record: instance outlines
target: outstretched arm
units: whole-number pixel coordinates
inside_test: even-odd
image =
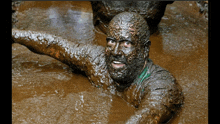
[[[158,80],[154,82],[151,82],[145,89],[145,95],[141,102],[138,109],[134,115],[127,121],[127,124],[160,124],[166,122],[170,119],[171,119],[174,113],[177,112],[177,111],[182,104],[183,100],[183,98],[180,87],[175,82],[171,82],[171,83],[164,80]],[[167,84],[168,82],[168,86]]]
[[[104,49],[103,47],[94,45],[86,45],[72,42],[67,40],[44,32],[28,31],[16,29],[12,29],[12,37],[15,42],[21,44],[25,46],[32,51],[36,53],[41,54],[48,55],[68,65],[75,65],[80,68],[80,69],[85,70],[89,60],[92,62],[92,59],[95,59],[95,56],[90,52],[97,52],[96,55],[99,55]],[[91,50],[96,48],[96,51]]]
[[[105,82],[107,81],[104,81],[106,77],[105,76],[99,77],[100,73],[107,73],[106,70],[104,54],[104,47],[95,45],[87,44],[83,44],[75,43],[59,37],[43,32],[32,31],[28,31],[16,29],[12,29],[12,37],[15,43],[18,43],[25,46],[32,51],[39,54],[49,55],[50,56],[70,66],[75,66],[84,71],[89,78],[91,82],[97,85]]]

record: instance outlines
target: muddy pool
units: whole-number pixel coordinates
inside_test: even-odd
[[[24,46],[14,43],[12,46],[12,123],[17,124],[36,123],[67,124],[71,123],[80,124],[95,123],[93,124],[114,123],[122,124],[135,112],[135,108],[130,105],[120,98],[105,92],[92,86],[84,75],[62,63],[48,56],[36,54],[30,51]],[[194,1],[175,1],[174,3],[167,6],[165,13],[159,25],[158,31],[151,35],[150,59],[155,63],[168,70],[173,74],[177,81],[181,85],[185,97],[185,101],[181,110],[168,124],[208,124],[208,21],[203,15],[199,13],[199,9]],[[48,32],[72,40],[73,42],[92,43],[105,46],[105,35],[94,28],[92,21],[92,9],[90,3],[85,1],[77,2],[76,1],[70,2],[36,2],[32,1],[26,2],[20,6],[19,10],[17,28],[27,30],[38,30]],[[77,30],[79,26],[82,30]]]

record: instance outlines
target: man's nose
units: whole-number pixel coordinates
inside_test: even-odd
[[[113,50],[113,55],[121,55],[121,51],[119,49],[119,43],[116,43],[116,44]]]

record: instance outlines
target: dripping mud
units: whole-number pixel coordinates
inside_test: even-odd
[[[93,87],[85,76],[72,69],[66,65],[48,56],[35,54],[22,45],[14,44],[12,46],[12,123],[94,123],[122,123],[128,119],[135,112],[135,108],[131,106],[120,98],[104,92],[100,89]],[[174,3],[167,6],[165,14],[160,23],[158,29],[150,38],[151,42],[150,53],[150,58],[157,64],[171,72],[182,87],[185,98],[185,103],[180,112],[176,114],[174,118],[168,123],[172,124],[187,123],[197,123],[204,124],[208,123],[208,27],[207,20],[198,12],[198,8],[194,2],[176,1]],[[77,2],[46,2],[42,4],[39,2],[27,2],[19,8],[20,13],[18,16],[19,20],[18,25],[19,29],[41,30],[67,38],[77,42],[84,41],[105,46],[105,35],[95,30],[92,24],[92,20],[91,16],[92,10],[89,2]],[[77,26],[85,27],[81,31],[77,31]],[[84,19],[83,23],[76,22],[80,18]],[[76,15],[71,19],[68,14]],[[71,29],[69,25],[74,25]],[[64,8],[71,8],[70,10]]]

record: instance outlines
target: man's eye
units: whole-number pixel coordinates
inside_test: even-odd
[[[122,42],[121,46],[127,47],[131,47],[131,43],[127,41],[123,41],[125,42]]]
[[[109,45],[115,45],[115,42],[112,40],[108,40],[107,43]]]

